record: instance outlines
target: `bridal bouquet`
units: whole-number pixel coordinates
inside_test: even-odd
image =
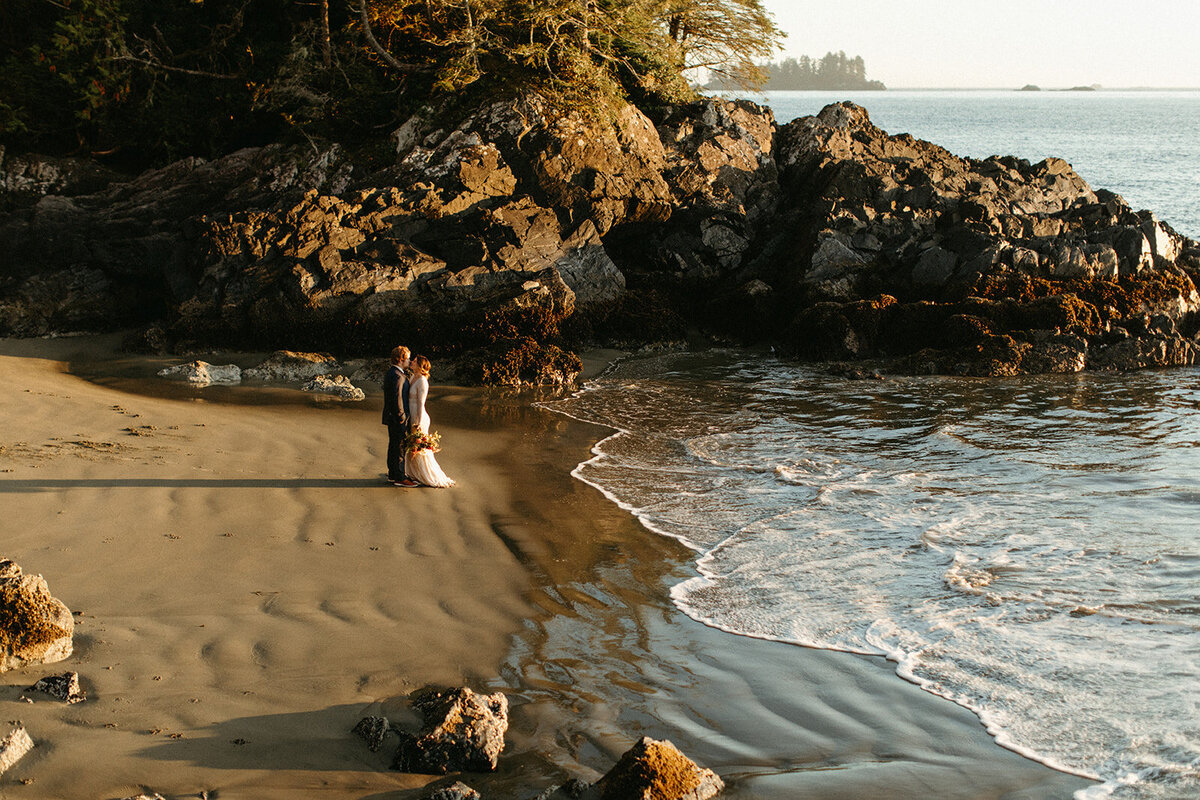
[[[406,452],[415,453],[421,450],[428,450],[436,454],[440,449],[440,435],[436,432],[423,432],[418,429],[412,429],[406,435],[404,441],[404,447]]]

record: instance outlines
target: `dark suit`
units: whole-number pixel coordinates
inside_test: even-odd
[[[403,370],[398,365],[392,365],[386,374],[383,382],[384,398],[382,423],[388,427],[387,471],[389,480],[400,481],[405,479],[403,440],[407,430],[407,420],[406,411],[408,402],[409,382]]]

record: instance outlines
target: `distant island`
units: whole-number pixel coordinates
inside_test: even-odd
[[[1098,90],[1102,87],[1098,84],[1094,84],[1087,86],[1075,86],[1070,88],[1054,90],[1055,91],[1080,92],[1093,92]],[[1041,87],[1033,84],[1028,84],[1017,90],[1023,92],[1035,92],[1042,91]]]
[[[762,89],[769,90],[885,90],[886,86],[880,81],[867,79],[864,59],[860,56],[848,57],[844,51],[828,53],[820,59],[803,56],[765,64],[760,67],[767,75]],[[720,78],[716,78],[705,87],[711,90],[733,89],[738,87]]]

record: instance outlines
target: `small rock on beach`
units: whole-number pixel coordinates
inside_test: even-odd
[[[458,780],[451,785],[439,788],[427,796],[426,800],[481,800],[481,796],[479,792]]]
[[[321,375],[328,375],[338,371],[340,366],[336,359],[330,355],[322,353],[310,353],[281,350],[273,353],[260,364],[243,372],[243,377],[247,379],[268,382],[284,382],[295,383],[313,380]]]
[[[86,698],[86,694],[81,687],[78,672],[66,672],[61,675],[44,677],[36,682],[33,686],[29,687],[29,691],[38,691],[46,693],[69,704],[83,702]]]
[[[303,391],[329,395],[341,400],[352,401],[362,401],[365,397],[363,390],[354,386],[346,376],[342,375],[331,376],[325,375],[320,375],[300,387]]]
[[[242,372],[238,366],[232,364],[222,365],[214,365],[204,361],[197,360],[162,369],[157,374],[161,377],[185,381],[190,384],[198,386],[207,386],[213,384],[237,384],[241,382]]]
[[[33,748],[34,744],[28,733],[24,727],[17,727],[0,740],[0,774],[2,774],[14,765]]]

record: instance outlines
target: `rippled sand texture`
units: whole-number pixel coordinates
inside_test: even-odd
[[[40,747],[1,780],[34,779],[13,797],[123,797],[147,787],[167,795],[220,790],[223,797],[293,797],[322,789],[330,796],[351,798],[428,781],[387,771],[385,754],[373,755],[347,731],[374,704],[431,681],[460,682],[492,677],[521,615],[525,574],[489,526],[504,483],[487,459],[502,442],[441,426],[450,443],[443,462],[470,489],[458,492],[400,490],[380,480],[382,430],[376,415],[353,409],[294,406],[237,406],[149,399],[101,388],[65,374],[58,360],[79,344],[61,342],[3,342],[0,372],[4,393],[0,461],[5,556],[46,577],[53,592],[77,613],[76,655],[66,663],[0,675],[0,698],[6,718],[22,718]],[[69,707],[31,692],[32,706],[16,700],[36,677],[77,669],[90,696],[86,703]]]
[[[63,361],[92,343],[68,341],[0,343],[0,471],[5,556],[46,577],[54,594],[79,613],[76,655],[62,664],[0,675],[0,707],[6,719],[22,719],[40,747],[0,780],[0,796],[18,798],[118,798],[150,789],[171,798],[216,791],[221,798],[417,798],[431,779],[386,771],[390,753],[371,754],[348,730],[362,715],[382,712],[407,725],[403,696],[425,682],[461,682],[510,695],[512,727],[497,775],[463,777],[487,796],[521,800],[570,775],[593,779],[642,734],[670,739],[727,780],[729,798],[1064,798],[1084,784],[994,746],[973,715],[899,680],[882,661],[737,637],[691,622],[670,604],[668,588],[693,574],[688,550],[647,530],[569,473],[604,431],[528,406],[524,399],[447,389],[430,401],[445,448],[438,458],[460,485],[449,491],[393,489],[379,481],[384,443],[376,405],[234,405],[138,396],[65,375]],[[90,700],[75,707],[23,692],[38,677],[67,669],[80,672]]]

